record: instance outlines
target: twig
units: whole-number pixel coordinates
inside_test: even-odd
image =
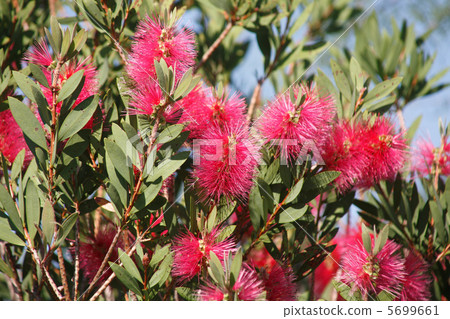
[[[64,263],[64,259],[61,246],[60,248],[59,246],[57,249],[58,263],[59,261],[61,279],[64,289],[64,297],[66,301],[70,301],[70,292],[67,279],[65,266]]]
[[[53,180],[54,176],[53,165],[53,152],[55,143],[56,143],[55,139],[57,116],[57,98],[60,87],[60,83],[58,83],[59,78],[60,70],[62,63],[61,59],[57,59],[57,63],[52,75],[52,83],[51,87],[52,97],[52,116],[51,133],[51,137],[49,151],[49,157],[50,161],[49,170],[49,184],[48,195],[53,207]]]
[[[83,300],[85,300],[89,295],[92,291],[95,286],[95,285],[98,280],[103,274],[103,272],[108,264],[109,259],[119,239],[122,232],[122,227],[118,227],[117,232],[103,260],[101,265],[88,288],[83,294]]]
[[[95,301],[103,292],[109,285],[111,282],[115,277],[115,273],[113,272],[103,284],[99,289],[89,300],[91,301]],[[131,256],[135,251],[138,243],[139,245],[141,241],[137,240],[131,249],[127,254],[129,256]],[[122,263],[118,264],[121,265],[122,265]]]
[[[219,36],[203,55],[201,59],[194,69],[194,73],[196,73],[201,66],[208,60],[214,51],[218,48],[220,44],[231,30],[234,24],[234,20],[230,20],[227,24],[225,28]]]
[[[75,202],[75,206],[76,212],[78,215],[78,217],[76,221],[75,230],[75,260],[74,281],[74,288],[73,299],[75,302],[78,298],[79,275],[80,269],[80,232],[79,221],[80,217],[79,204],[78,202]]]
[[[402,131],[406,132],[406,127],[404,118],[403,113],[401,108],[397,108],[396,113],[399,120],[400,128],[401,126]]]
[[[249,106],[247,114],[247,121],[249,124],[252,119],[255,108],[259,100],[261,90],[263,81],[264,80],[260,79],[257,84],[253,92]]]

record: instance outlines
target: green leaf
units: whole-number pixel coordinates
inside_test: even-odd
[[[209,261],[210,266],[208,269],[212,278],[218,283],[220,287],[224,287],[225,285],[225,276],[223,268],[221,263],[219,259],[216,254],[212,251],[210,251],[210,263]]]
[[[170,274],[171,269],[171,265],[173,262],[173,258],[169,253],[161,264],[160,264],[159,268],[153,275],[149,282],[149,286],[150,288],[158,284],[161,285],[165,282]]]
[[[2,240],[14,245],[21,246],[25,246],[25,242],[13,232],[9,224],[7,219],[3,218],[0,218],[0,240]],[[1,185],[0,188],[4,188]]]
[[[336,84],[338,88],[344,97],[349,101],[351,101],[352,94],[348,80],[344,72],[340,66],[333,60],[331,60],[330,63],[335,81]]]
[[[54,47],[52,47],[55,52],[58,53],[61,51],[62,37],[62,31],[60,26],[55,16],[51,16],[50,21],[50,23],[52,35]]]
[[[218,237],[217,238],[217,242],[221,242],[223,241],[232,235],[236,228],[236,225],[230,225],[225,227],[221,230],[221,231]]]
[[[352,291],[351,287],[350,287],[343,283],[335,280],[332,281],[334,288],[338,291],[342,298],[343,298],[348,301],[362,301],[363,299],[361,294],[359,290],[357,290],[353,292]]]
[[[393,301],[395,298],[396,297],[392,294],[384,290],[377,295],[377,300],[380,301]]]
[[[307,211],[309,206],[306,205],[300,208],[297,208],[293,206],[285,209],[282,209],[282,211],[279,215],[279,219],[278,220],[281,224],[293,222],[302,217]]]
[[[121,148],[127,159],[126,163],[123,164],[131,167],[131,165],[135,165],[136,167],[140,167],[140,158],[139,153],[136,149],[133,144],[133,139],[139,139],[138,134],[130,138],[126,132],[115,123],[112,123],[112,131],[114,139],[117,145]]]
[[[156,167],[154,168],[153,173],[149,175],[152,181],[156,180],[161,177],[164,180],[170,176],[180,167],[181,167],[190,155],[190,151],[184,151],[178,153],[163,161]]]
[[[230,272],[230,280],[231,280],[230,284],[232,287],[237,280],[241,270],[243,257],[242,250],[243,249],[239,248],[234,257],[233,261],[231,265]]]
[[[186,287],[177,287],[175,288],[178,294],[184,299],[188,301],[196,301],[196,295],[194,291],[190,288]]]
[[[113,142],[108,139],[105,139],[105,145],[107,156],[111,161],[113,167],[107,167],[110,178],[112,170],[117,171],[120,175],[126,182],[128,185],[132,185],[132,169],[126,165],[126,156],[117,144]]]
[[[10,176],[12,180],[15,180],[19,175],[22,170],[25,156],[25,149],[22,149],[16,156],[16,157],[13,163]]]
[[[170,253],[169,251],[170,245],[167,245],[165,246],[155,250],[154,254],[152,256],[149,266],[153,268],[154,267],[160,262]]]
[[[71,95],[75,90],[78,86],[82,79],[84,74],[84,69],[81,69],[75,73],[68,79],[65,81],[61,89],[58,94],[57,102],[59,102],[65,99]]]
[[[169,126],[161,132],[156,140],[157,145],[158,144],[164,144],[169,142],[176,138],[181,133],[184,128],[184,125],[180,124],[176,124],[174,125]]]
[[[431,214],[434,220],[436,232],[437,232],[437,236],[438,242],[442,243],[442,244],[446,243],[447,237],[446,239],[446,234],[447,234],[443,218],[444,214],[442,210],[435,201],[430,201],[429,203]]]
[[[123,266],[127,272],[141,283],[143,283],[143,281],[139,271],[137,267],[133,261],[123,250],[119,248],[118,251],[118,255]],[[138,245],[140,245],[139,242]]]
[[[13,278],[13,272],[9,265],[4,262],[3,259],[0,258],[0,272],[5,274],[7,276],[11,278]]]
[[[83,47],[87,39],[87,34],[85,30],[84,29],[80,29],[82,30],[78,31],[73,40],[75,52],[80,51],[82,47]]]
[[[26,204],[26,209],[25,213],[26,219],[26,223],[29,235],[32,242],[37,232],[37,227],[39,227],[41,210],[39,197],[38,190],[34,183],[30,180],[27,184],[25,192]]]
[[[390,79],[377,84],[373,89],[368,92],[364,99],[364,104],[368,104],[373,101],[378,100],[386,96],[395,90],[402,81],[404,79],[401,77],[395,77],[397,78]]]
[[[406,137],[407,141],[411,142],[412,141],[417,130],[420,125],[421,121],[423,116],[422,115],[418,117],[417,117],[411,125],[407,130]]]
[[[363,223],[361,223],[362,233],[362,238],[363,244],[367,252],[371,255],[372,253],[372,243],[370,235],[371,232],[369,228]]]
[[[33,76],[40,84],[49,89],[50,89],[50,86],[46,77],[41,68],[37,65],[30,63],[29,65],[31,72]]]
[[[55,246],[59,246],[61,242],[63,242],[75,225],[78,218],[78,213],[72,213],[70,216],[65,219],[60,228],[58,231],[58,238],[55,244]]]
[[[334,171],[326,171],[317,174],[311,177],[305,178],[303,189],[304,191],[319,190],[324,190],[326,186],[336,179],[340,174],[340,172]]]
[[[44,132],[38,120],[31,110],[26,105],[15,98],[9,96],[8,99],[11,111],[14,118],[20,127],[23,131],[25,137],[27,138],[36,145],[45,150],[47,149],[47,145]],[[30,147],[31,151],[35,148]]]
[[[3,207],[8,215],[9,218],[13,224],[22,235],[23,235],[23,224],[15,203],[8,192],[3,185],[0,185],[0,202],[2,203]]]
[[[67,54],[72,41],[71,36],[71,34],[69,28],[67,28],[64,33],[64,34],[61,47],[61,57],[65,59]]]
[[[119,280],[130,290],[140,297],[142,297],[142,292],[137,281],[122,267],[112,262],[109,262],[110,267],[116,275]]]
[[[193,78],[192,76],[193,72],[192,68],[189,68],[183,75],[176,89],[175,88],[174,97],[173,95],[174,100],[178,100],[181,97],[183,97],[189,93],[188,89],[189,89],[191,82]],[[187,92],[186,94],[184,93]]]
[[[261,221],[264,221],[266,212],[264,211],[263,200],[261,197],[258,187],[253,187],[250,193],[249,198],[249,209],[250,219],[253,226],[255,230],[259,230],[261,226]]]
[[[357,60],[353,57],[352,56],[350,63],[350,71],[351,77],[357,92],[360,92],[364,85],[364,79],[363,72]]]
[[[58,138],[61,142],[68,138],[75,134],[83,128],[93,116],[96,109],[99,103],[99,98],[96,94],[95,96],[91,96],[77,105],[68,115],[65,119],[61,126],[59,130]]]
[[[305,7],[301,14],[296,20],[290,29],[288,35],[289,38],[292,38],[297,31],[302,27],[310,16],[314,7],[314,3],[311,3]]]
[[[387,242],[389,233],[389,224],[386,224],[380,232],[377,237],[375,241],[374,249],[373,250],[373,254],[376,255],[378,254]]]
[[[300,192],[303,186],[304,179],[302,178],[295,184],[286,198],[284,202],[286,204],[288,204],[296,199]]]
[[[42,216],[42,230],[45,237],[46,242],[51,245],[52,238],[54,233],[55,225],[55,216],[53,207],[50,201],[47,199],[44,204]]]

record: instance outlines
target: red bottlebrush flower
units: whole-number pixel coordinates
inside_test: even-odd
[[[200,288],[197,293],[198,299],[201,301],[223,301],[225,296],[224,292],[219,288],[210,282],[208,282],[204,285],[201,285]]]
[[[60,87],[75,73],[81,70],[84,70],[84,85],[73,106],[74,107],[89,97],[98,93],[99,87],[98,88],[97,72],[95,66],[91,63],[87,63],[88,59],[85,60],[76,62],[77,61],[71,61],[62,65],[60,69],[58,80],[58,84]],[[51,64],[53,59],[45,42],[46,41],[41,41],[36,45],[26,54],[25,61],[35,64],[40,65],[43,72],[46,77],[48,82],[52,83],[52,72],[46,68]],[[46,98],[47,102],[50,107],[53,105],[53,95],[51,90],[41,85],[42,92]],[[87,123],[85,128],[92,128],[93,124],[93,118]],[[57,113],[61,111],[62,102],[58,102],[56,109]]]
[[[422,139],[417,142],[417,147],[414,158],[413,165],[414,170],[418,172],[421,176],[432,175],[438,170],[441,175],[446,176],[450,175],[450,141],[448,141],[448,136],[444,136],[441,143],[440,147],[434,147],[433,143],[430,140]]]
[[[154,111],[156,106],[164,104],[164,96],[158,83],[151,81],[146,81],[139,85],[130,92],[131,98],[129,105],[128,112],[130,114],[135,115],[139,114],[151,116]]]
[[[403,288],[400,295],[400,300],[405,301],[425,301],[430,300],[431,296],[430,290],[430,286],[432,279],[430,275],[430,271],[429,266],[421,257],[414,254],[413,252],[409,251],[405,259],[405,269],[406,275],[405,279],[403,283]]]
[[[202,234],[198,237],[197,237],[189,231],[175,238],[172,250],[174,254],[173,268],[172,273],[174,277],[179,277],[180,281],[186,281],[191,279],[207,266],[207,263],[210,258],[210,251],[214,252],[220,260],[223,260],[226,252],[235,252],[235,242],[232,237],[220,242],[217,240],[221,230],[216,226],[210,233]]]
[[[367,163],[369,160],[367,152],[365,152],[363,147],[365,138],[364,125],[358,122],[352,123],[345,121],[341,121],[334,126],[332,133],[329,137],[327,142],[324,144],[322,156],[328,170],[338,171],[342,174],[334,181],[338,190],[343,193],[352,188],[361,178],[366,173]]]
[[[314,295],[317,297],[321,296],[325,289],[329,284],[336,274],[340,268],[339,266],[341,262],[342,257],[345,253],[348,245],[354,244],[357,241],[362,241],[361,232],[361,227],[360,225],[355,228],[350,228],[346,234],[340,234],[331,242],[337,246],[330,255],[326,257],[324,261],[316,268],[315,272],[315,276]]]
[[[89,239],[89,241],[80,243],[80,268],[83,272],[84,276],[91,282],[94,279],[95,275],[100,267],[115,236],[116,232],[112,229],[106,229],[101,231],[94,237]],[[118,248],[123,248],[123,244],[120,239],[109,259],[109,261],[114,262],[118,259]],[[97,285],[104,281],[110,276],[112,271],[107,269],[97,282]],[[73,249],[71,253],[75,253]]]
[[[212,126],[202,137],[202,139],[194,141],[194,162],[195,168],[193,172],[196,182],[201,189],[201,198],[203,201],[210,200],[218,201],[222,197],[232,200],[232,198],[244,201],[247,197],[252,186],[259,159],[258,149],[249,135],[248,129],[243,122],[241,126],[229,127]]]
[[[364,143],[366,143],[363,152],[367,152],[369,158],[365,172],[357,186],[365,188],[369,188],[375,184],[382,180],[393,180],[398,172],[403,168],[407,154],[406,150],[407,146],[403,137],[403,133],[395,133],[395,128],[386,117],[377,117],[371,126],[370,122],[363,124],[369,127],[365,130],[365,138]]]
[[[258,299],[264,291],[264,287],[263,282],[259,279],[257,274],[255,270],[246,264],[243,264],[242,268],[236,281],[233,287],[233,291],[237,294],[239,300],[248,301],[253,301]]]
[[[342,268],[342,272],[337,279],[351,287],[352,291],[360,291],[363,298],[366,299],[371,295],[377,295],[383,290],[395,296],[399,295],[406,275],[405,271],[404,260],[398,253],[401,246],[390,240],[389,239],[382,249],[374,256],[370,255],[365,249],[362,243],[359,241],[352,245],[348,245],[341,264]],[[375,242],[372,239],[372,248]]]
[[[318,92],[314,87],[298,86],[293,87],[295,99],[300,94],[305,95],[305,100],[301,105],[297,106],[291,101],[290,94],[286,93],[277,97],[274,101],[270,102],[267,108],[257,122],[256,126],[264,140],[272,146],[278,145],[282,156],[290,161],[294,161],[302,154],[306,155],[308,151],[320,151],[329,133],[332,121],[335,115],[335,108],[333,99],[330,97],[319,97]]]
[[[264,278],[264,282],[266,293],[266,299],[270,301],[296,301],[296,285],[294,282],[296,278],[291,267],[287,265],[276,263]]]
[[[255,301],[261,296],[264,290],[263,282],[258,277],[256,271],[246,264],[243,265],[236,281],[230,291],[227,291],[223,288],[217,287],[210,282],[207,282],[206,285],[202,285],[197,293],[199,300],[204,301],[211,301],[234,300],[234,297],[242,301]]]
[[[196,55],[194,33],[191,31],[183,28],[179,28],[177,24],[169,25],[155,17],[155,18],[148,17],[139,23],[132,46],[127,67],[127,73],[135,82],[140,83],[149,79],[149,77],[156,78],[154,61],[159,61],[162,57],[169,67],[173,67],[177,76],[182,76],[188,69],[194,65]]]
[[[271,269],[277,265],[277,261],[273,258],[264,246],[263,246],[259,249],[252,249],[249,254],[248,257],[249,262],[256,267],[261,268]]]
[[[35,64],[42,67],[47,67],[51,65],[53,61],[53,59],[47,44],[45,40],[41,40],[35,44],[31,50],[25,53],[25,61]]]
[[[27,167],[33,157],[33,155],[27,145],[22,130],[16,122],[10,110],[8,109],[0,112],[0,151],[9,162],[13,163],[17,155],[21,150],[25,149],[24,167]]]
[[[209,127],[213,126],[233,128],[241,126],[245,121],[245,100],[238,94],[234,94],[230,96],[226,93],[221,96],[215,96],[213,92],[209,92],[204,89],[196,89],[185,98],[180,101],[183,109],[183,115],[179,121],[189,123],[186,130],[190,130],[190,139],[200,138]]]

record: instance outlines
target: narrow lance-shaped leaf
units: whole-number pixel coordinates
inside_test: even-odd
[[[54,210],[52,205],[50,201],[47,199],[44,204],[42,216],[42,230],[45,237],[46,242],[51,245],[52,238],[54,233],[55,223],[55,219]]]
[[[17,209],[15,203],[8,192],[3,185],[0,185],[0,200],[2,204],[2,205],[9,217],[9,218],[13,224],[22,235],[23,233],[23,227],[21,218]]]
[[[70,137],[75,134],[83,128],[88,122],[92,117],[99,103],[99,97],[96,95],[88,98],[80,103],[69,113],[60,127],[58,136],[60,141],[62,141]]]
[[[57,102],[59,102],[65,99],[71,94],[73,93],[82,79],[84,74],[84,69],[81,69],[75,73],[66,80],[63,85],[58,95]]]

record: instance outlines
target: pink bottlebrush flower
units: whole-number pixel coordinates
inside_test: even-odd
[[[197,293],[199,300],[204,301],[211,301],[234,300],[234,298],[241,301],[255,301],[261,296],[264,291],[264,287],[263,282],[259,279],[255,270],[246,264],[243,265],[236,281],[232,288],[228,291],[224,288],[216,286],[210,282],[207,282],[206,285],[201,285],[199,290]]]
[[[194,33],[184,28],[180,28],[177,24],[169,25],[155,17],[153,18],[148,17],[138,24],[131,50],[127,67],[127,72],[131,79],[138,83],[146,82],[150,77],[156,79],[154,61],[159,61],[162,57],[169,67],[173,67],[178,77],[181,77],[188,69],[194,65],[196,55]]]
[[[315,277],[314,294],[317,298],[320,297],[326,288],[330,283],[340,268],[339,266],[341,262],[342,258],[346,251],[348,245],[353,245],[357,241],[362,241],[361,230],[361,226],[359,225],[355,228],[351,228],[347,230],[347,233],[341,234],[334,238],[331,243],[336,245],[336,247],[330,255],[326,257],[324,261],[316,268],[315,273]]]
[[[258,149],[249,135],[247,127],[243,122],[241,126],[227,127],[211,126],[205,133],[199,141],[198,148],[194,144],[194,162],[195,168],[193,172],[197,184],[200,188],[201,198],[203,201],[210,200],[217,201],[222,197],[229,199],[233,198],[244,201],[247,197],[253,184],[253,179],[256,173],[259,157]],[[200,157],[196,163],[196,156]]]
[[[392,240],[388,240],[384,247],[379,251],[377,255],[373,256],[366,251],[360,240],[351,245],[348,245],[345,253],[342,259],[342,271],[337,279],[342,282],[351,287],[353,292],[359,290],[364,299],[370,298],[369,296],[377,295],[383,290],[395,296],[399,295],[406,275],[405,271],[404,260],[399,253],[401,247]],[[372,239],[372,247],[375,245]]]
[[[51,65],[53,61],[53,59],[46,41],[43,38],[42,40],[37,42],[32,48],[32,49],[25,53],[24,58],[25,56],[24,60],[42,67],[43,68],[45,68]]]
[[[33,157],[33,155],[27,145],[22,130],[16,122],[10,110],[8,109],[0,112],[0,151],[9,162],[13,163],[17,155],[21,150],[25,149],[25,157],[23,166],[26,168],[31,161]]]
[[[409,251],[405,259],[405,269],[406,275],[405,279],[403,283],[403,288],[400,295],[399,300],[406,301],[426,301],[431,299],[430,287],[432,280],[430,273],[429,265],[419,256],[410,251]]]
[[[243,264],[242,268],[236,281],[233,287],[233,291],[237,294],[239,300],[246,301],[252,301],[256,300],[260,297],[264,290],[264,286],[263,282],[259,279],[257,274],[255,270],[248,265],[247,264]]]
[[[61,66],[57,83],[60,87],[75,73],[81,70],[84,70],[84,85],[73,106],[74,107],[92,95],[97,94],[99,90],[97,76],[97,71],[95,67],[92,63],[87,63],[88,59],[81,61],[76,61],[72,60],[66,63]],[[46,77],[49,84],[52,84],[52,72],[46,68],[51,64],[53,59],[45,42],[46,41],[42,41],[37,44],[26,54],[25,61],[35,64],[40,65],[43,72]],[[41,88],[49,106],[52,107],[53,103],[53,95],[51,90],[41,85]],[[87,123],[85,128],[92,128],[93,124],[93,118]],[[61,111],[62,102],[58,102],[56,108],[57,113]]]
[[[208,280],[205,285],[201,285],[200,288],[197,293],[198,299],[201,301],[223,301],[225,296],[225,294],[221,289],[210,282]]]
[[[387,118],[381,117],[377,117],[371,125],[370,122],[364,123],[366,127],[364,140],[365,146],[363,152],[367,152],[369,159],[366,169],[358,186],[364,188],[369,188],[375,184],[382,180],[393,180],[398,172],[403,168],[407,155],[405,140],[402,133],[396,133],[395,128]]]
[[[341,174],[334,182],[338,190],[343,193],[351,189],[362,177],[366,172],[367,164],[369,160],[368,153],[364,151],[364,142],[365,138],[364,125],[360,122],[351,123],[347,121],[341,121],[334,126],[331,134],[328,139],[323,148],[322,157],[326,165],[326,170],[339,171]]]
[[[431,140],[422,139],[417,142],[417,148],[415,153],[413,165],[413,169],[423,176],[435,174],[436,170],[439,169],[439,173],[444,176],[450,175],[450,144],[449,137],[445,135],[442,139],[441,147],[434,147],[433,142],[432,144]]]
[[[207,129],[212,126],[225,127],[233,128],[242,125],[245,121],[245,109],[246,111],[245,100],[238,94],[232,94],[230,97],[226,92],[221,96],[215,96],[213,92],[202,89],[197,89],[180,101],[183,109],[183,115],[179,122],[184,122],[189,123],[187,130],[190,130],[190,139],[200,138]]]
[[[174,277],[179,277],[180,281],[186,281],[191,279],[202,271],[202,269],[206,269],[210,256],[211,251],[215,253],[220,260],[222,260],[227,252],[235,252],[235,242],[232,237],[220,242],[217,240],[221,230],[216,226],[210,233],[202,234],[198,237],[188,231],[184,234],[180,235],[175,238],[172,250],[174,254],[173,268],[172,273]]]
[[[95,236],[91,238],[89,238],[87,242],[80,242],[80,268],[83,272],[83,275],[91,282],[94,278],[114,238],[116,233],[114,229],[104,229]],[[109,261],[114,262],[118,259],[118,248],[123,249],[123,244],[120,239],[109,259]],[[110,276],[112,272],[111,270],[106,270],[96,284],[99,285]],[[74,248],[70,252],[75,253]]]
[[[305,95],[305,100],[301,105],[297,106],[291,101],[289,92],[278,96],[274,101],[269,102],[268,106],[256,124],[262,138],[272,146],[278,146],[283,157],[291,161],[295,161],[300,154],[306,155],[308,151],[320,151],[329,134],[332,121],[336,113],[334,102],[331,97],[319,97],[317,88],[302,86],[293,86],[295,99],[300,93]]]
[[[266,292],[266,299],[270,301],[296,301],[296,285],[294,282],[296,278],[291,267],[287,265],[283,264],[276,263],[268,272],[264,279],[264,283]]]
[[[151,81],[143,82],[135,88],[130,92],[131,98],[128,109],[128,113],[134,115],[140,114],[150,116],[153,114],[156,106],[162,105],[165,103],[164,99],[164,95],[160,87],[157,82]]]
[[[273,258],[264,246],[263,246],[259,249],[252,249],[248,255],[248,259],[250,264],[256,267],[261,268],[271,269],[273,268],[277,265],[277,261]]]

